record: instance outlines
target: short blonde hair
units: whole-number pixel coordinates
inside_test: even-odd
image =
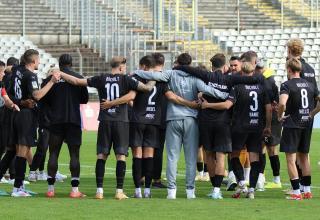
[[[247,74],[254,72],[255,69],[251,62],[243,62],[241,68],[242,72],[246,73]]]
[[[123,64],[126,64],[126,59],[125,57],[117,56],[115,57],[113,57],[110,62],[111,69],[112,68],[116,68]]]
[[[301,72],[302,68],[302,65],[300,61],[296,58],[291,58],[287,60],[286,64],[286,68],[289,69],[293,72]]]
[[[302,40],[298,38],[293,38],[295,39],[291,39],[287,42],[287,46],[290,52],[293,56],[297,57],[302,55],[304,49],[304,45]]]

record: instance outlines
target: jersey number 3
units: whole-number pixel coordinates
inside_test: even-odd
[[[116,99],[120,97],[119,90],[119,85],[117,83],[113,83],[113,84],[108,83],[105,85],[107,97],[108,102],[109,101],[111,101]]]
[[[253,105],[250,105],[250,110],[253,111],[257,111],[258,109],[258,95],[256,91],[250,91],[249,96],[252,97],[253,97]]]

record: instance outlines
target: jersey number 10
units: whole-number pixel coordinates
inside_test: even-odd
[[[105,85],[107,97],[108,102],[109,101],[111,101],[116,99],[120,97],[119,90],[119,85],[117,83],[113,83],[113,84],[108,83]]]

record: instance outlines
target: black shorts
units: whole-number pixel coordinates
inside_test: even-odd
[[[34,110],[28,109],[21,109],[21,111],[19,112],[14,112],[13,132],[15,144],[27,146],[29,147],[36,146],[37,140],[37,126],[38,128],[37,114]]]
[[[160,131],[159,126],[147,124],[135,123],[130,123],[130,135],[129,142],[130,147],[144,147],[159,148],[160,146]]]
[[[231,130],[230,125],[226,124],[218,123],[220,124],[214,123],[200,123],[199,127],[200,135],[200,145],[203,145],[205,151],[212,152],[221,152],[228,153],[232,151],[231,134]]]
[[[49,126],[49,130],[50,134],[60,137],[62,137],[65,143],[66,143],[69,145],[73,145],[80,146],[82,142],[82,133],[81,126],[75,124],[69,123],[63,123],[61,124],[52,124]]]
[[[258,153],[262,152],[262,131],[256,132],[246,132],[232,131],[232,151],[240,151],[246,147],[247,151],[249,152],[253,152]]]
[[[294,128],[283,128],[281,141],[280,146],[280,150],[281,152],[292,153],[297,153],[295,152],[304,153],[309,153],[310,148],[310,144],[312,132],[312,131],[309,127],[304,129]]]
[[[129,137],[129,122],[107,121],[100,121],[98,129],[97,146],[97,154],[102,154],[109,155],[112,147],[113,147],[114,151],[116,155],[128,155]]]

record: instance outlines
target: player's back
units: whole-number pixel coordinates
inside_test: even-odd
[[[294,78],[285,82],[281,86],[281,94],[288,94],[289,96],[286,106],[286,115],[289,116],[284,123],[284,127],[299,128],[304,128],[308,126],[310,121],[309,118],[309,114],[314,108],[314,99],[316,95],[315,89],[312,83],[305,79],[299,78]]]
[[[158,82],[151,92],[138,92],[134,101],[130,121],[132,122],[146,124],[153,124],[160,125],[161,121],[162,113],[162,108],[161,104],[162,102],[162,98],[166,84],[164,83]],[[143,83],[147,83],[147,80],[141,78],[141,77],[134,75],[132,78],[137,80]]]
[[[121,97],[127,94],[131,90],[136,90],[138,85],[137,81],[133,80],[129,76],[121,74],[112,74],[106,73],[108,74],[103,74],[99,76],[92,77],[88,79],[88,86],[96,88],[98,91],[100,101],[107,100],[111,101]],[[100,110],[99,117],[99,121],[122,121],[129,122],[128,115],[128,104],[120,104],[122,105],[112,107],[106,110]]]
[[[262,130],[264,126],[265,120],[265,105],[270,103],[269,99],[266,93],[264,86],[260,84],[256,84],[252,85],[238,85],[233,88],[230,94],[229,100],[233,101],[235,104],[233,110],[233,117],[232,124],[233,128],[239,130],[244,129],[247,131],[253,131]]]

